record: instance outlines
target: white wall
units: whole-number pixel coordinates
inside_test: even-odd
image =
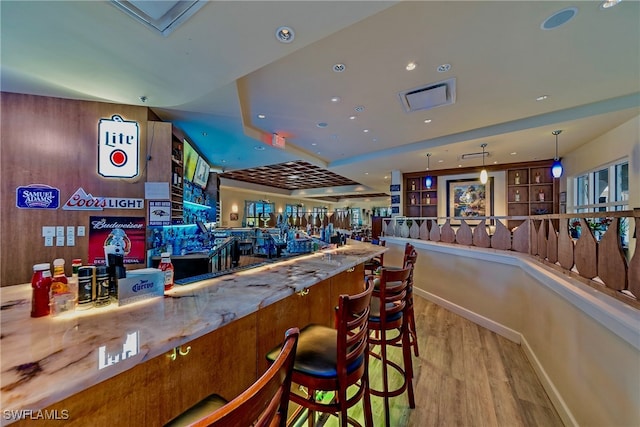
[[[640,426],[640,315],[638,311],[579,282],[573,281],[525,255],[416,240],[388,237],[386,246],[390,248],[383,258],[386,265],[400,265],[405,244],[408,240],[416,246],[418,255],[415,271],[415,292],[474,322],[521,344],[566,426]]]
[[[573,178],[582,174],[596,170],[601,166],[608,165],[625,157],[629,157],[629,208],[640,207],[640,115],[632,119],[609,132],[596,138],[565,156],[562,160],[565,172],[561,182],[561,191],[567,190],[567,206],[573,205]]]

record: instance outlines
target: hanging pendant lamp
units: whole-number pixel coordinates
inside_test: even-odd
[[[551,133],[555,136],[555,155],[551,170],[554,178],[561,178],[563,171],[563,167],[559,159],[558,154],[558,136],[563,130],[556,130]]]
[[[425,186],[427,189],[431,189],[433,181],[431,176],[430,174],[426,177],[425,182]],[[427,153],[426,155],[428,160],[428,165],[426,170],[429,171],[430,167],[430,159],[431,153]]]
[[[488,174],[486,169],[485,168],[485,147],[487,146],[486,142],[481,145],[482,149],[482,164],[483,168],[480,174],[480,180],[482,184],[486,184],[488,180]]]

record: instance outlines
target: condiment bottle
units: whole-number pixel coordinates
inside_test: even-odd
[[[65,263],[64,259],[55,259],[53,262],[54,270],[50,292],[51,314],[55,316],[61,313],[67,312],[75,310],[75,302],[76,298],[75,294],[71,289],[64,269]]]
[[[51,282],[51,278],[50,263],[41,263],[33,266],[32,285],[32,298],[31,317],[40,317],[50,315],[50,307],[49,303]]]
[[[51,293],[55,293],[68,292],[68,282],[67,278],[65,274],[65,260],[60,258],[53,261],[53,273]]]
[[[169,252],[163,252],[161,255],[161,261],[158,268],[164,272],[164,287],[165,291],[173,288],[174,284],[174,269],[173,265],[171,261],[170,254]]]
[[[73,259],[72,262],[72,277],[77,277],[79,268],[82,267],[82,260],[80,259]]]

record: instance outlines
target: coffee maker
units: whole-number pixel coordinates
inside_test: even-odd
[[[117,300],[118,294],[118,279],[125,278],[126,276],[126,270],[124,266],[124,255],[119,247],[112,245],[104,246],[105,255],[107,266],[107,272],[109,280],[109,292],[110,296],[113,300]]]

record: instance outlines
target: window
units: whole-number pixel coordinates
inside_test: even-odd
[[[628,193],[629,189],[628,182],[628,160],[621,161],[574,178],[574,201],[573,212],[580,213],[609,211],[628,210]],[[598,240],[607,228],[608,222],[606,218],[587,220],[595,235]],[[623,245],[628,243],[629,233],[628,218],[621,219],[620,228],[621,236]]]
[[[328,208],[326,207],[313,207],[312,215],[313,217],[313,223],[314,225],[321,224],[324,218],[324,217],[328,212]]]
[[[351,226],[354,227],[358,227],[362,226],[361,212],[359,208],[351,208]]]
[[[295,217],[304,215],[303,206],[301,205],[295,205],[287,204],[285,207],[285,215]]]
[[[271,216],[268,214],[274,213],[274,204],[264,200],[258,201],[245,201],[245,225],[251,227],[260,227],[265,226],[264,222],[261,224],[259,220],[262,213],[263,220],[268,220]]]
[[[574,178],[574,211],[579,213],[586,212],[592,212],[612,210],[628,210],[628,161],[624,160],[604,168],[599,169]]]

